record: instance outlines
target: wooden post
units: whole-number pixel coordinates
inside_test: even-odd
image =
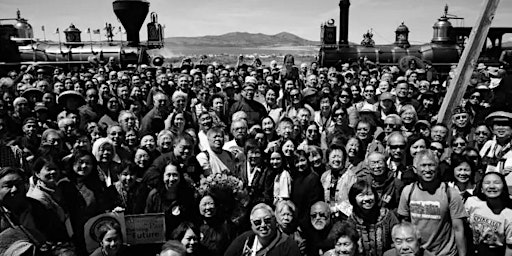
[[[444,100],[439,111],[437,120],[442,122],[450,127],[453,109],[459,105],[467,88],[470,79],[478,60],[483,46],[487,38],[487,35],[500,0],[484,0],[483,7],[474,27],[472,28],[468,43],[464,50],[456,70],[454,79],[450,81]]]

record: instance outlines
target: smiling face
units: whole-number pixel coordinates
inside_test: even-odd
[[[501,194],[503,192],[504,184],[502,180],[499,175],[493,174],[488,174],[483,178],[482,183],[482,191],[484,195],[488,198],[498,198]]]
[[[276,231],[276,223],[275,218],[268,210],[264,209],[257,209],[252,213],[250,217],[251,227],[254,233],[261,239],[267,239],[272,237]]]
[[[93,160],[91,156],[87,155],[85,156],[83,156],[75,161],[74,166],[74,172],[80,177],[87,177],[93,170]]]
[[[193,255],[196,250],[197,250],[197,247],[199,240],[198,236],[194,232],[192,229],[188,229],[185,233],[181,241],[181,242],[185,247],[188,256],[189,255]]]
[[[206,195],[208,196],[204,196],[200,201],[199,206],[199,211],[201,215],[205,218],[211,218],[215,216],[216,212],[216,205],[214,199],[210,196]]]
[[[345,157],[343,151],[340,149],[335,149],[331,151],[328,157],[328,163],[331,168],[331,169],[338,170],[342,169],[344,166]]]
[[[122,242],[121,234],[118,234],[116,230],[112,229],[108,231],[107,232],[101,242],[102,250],[106,256],[112,256],[116,255],[120,248],[121,248]]]
[[[46,165],[40,170],[40,172],[35,174],[37,178],[41,181],[47,186],[51,188],[53,188],[57,186],[58,176],[58,171],[55,167]]]
[[[283,144],[282,149],[282,150],[285,156],[291,156],[294,150],[295,150],[295,146],[291,140],[288,140]]]
[[[417,153],[421,152],[421,151],[426,149],[426,143],[424,139],[420,139],[418,140],[410,146],[410,152],[412,157],[415,157]]]
[[[376,195],[368,188],[369,189],[366,189],[357,195],[356,194],[355,200],[360,209],[365,210],[371,210],[375,205],[376,201],[375,199]]]
[[[165,167],[165,170],[163,176],[163,181],[166,188],[167,189],[176,188],[178,185],[180,181],[180,174],[179,174],[177,166],[170,164]]]
[[[466,184],[470,182],[471,174],[471,169],[469,164],[465,162],[464,162],[455,167],[454,170],[454,176],[456,180],[457,181],[463,184]]]
[[[426,182],[431,182],[436,178],[437,172],[437,165],[435,161],[429,157],[427,156],[423,156],[418,162],[417,166],[415,171],[419,178]]]
[[[359,152],[359,146],[360,148],[359,142],[357,139],[353,138],[350,138],[346,145],[346,149],[348,157],[351,158],[358,156]]]

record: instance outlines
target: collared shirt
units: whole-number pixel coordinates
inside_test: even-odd
[[[248,161],[247,163],[248,185],[251,186],[252,186],[252,184],[257,172],[259,172],[261,169],[258,167],[251,168],[251,167]]]

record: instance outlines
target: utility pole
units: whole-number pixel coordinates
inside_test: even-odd
[[[474,27],[472,28],[468,43],[464,50],[457,67],[454,79],[450,81],[445,98],[441,106],[437,120],[445,124],[451,124],[452,112],[460,103],[466,90],[473,71],[476,65],[482,49],[487,37],[488,32],[490,27],[500,0],[483,0],[483,7]]]

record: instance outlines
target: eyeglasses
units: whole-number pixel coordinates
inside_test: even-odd
[[[318,218],[316,217],[323,218],[327,218],[327,217],[326,213],[320,212],[316,212],[318,213],[311,213],[310,216],[312,218]]]
[[[338,97],[342,98],[349,98],[349,95],[343,95],[343,94]]]
[[[399,145],[389,145],[390,149],[404,149],[405,147],[405,145],[403,144]]]
[[[272,221],[272,218],[270,217],[265,217],[267,218],[255,219],[251,220],[252,224],[257,227],[262,225],[262,224],[266,225],[270,225]]]
[[[310,133],[316,133],[319,131],[316,129],[308,129],[307,132]]]

